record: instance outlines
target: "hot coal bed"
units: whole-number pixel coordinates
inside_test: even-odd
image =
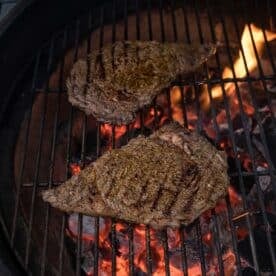
[[[38,275],[276,275],[276,220],[275,203],[276,181],[275,169],[276,161],[276,29],[274,22],[272,1],[234,1],[226,4],[221,1],[125,1],[114,0],[90,9],[54,33],[37,53],[15,87],[13,104],[3,117],[4,123],[0,133],[1,151],[1,226],[18,264],[29,274]],[[219,149],[227,152],[230,182],[228,195],[219,201],[214,209],[206,212],[191,225],[177,229],[154,230],[147,226],[132,224],[114,219],[91,217],[79,214],[66,214],[52,208],[41,199],[41,190],[59,185],[110,149],[120,147],[139,134],[148,135],[164,124],[173,120],[203,135]],[[218,48],[215,56],[208,60],[197,73],[179,77],[171,86],[154,99],[152,105],[140,110],[135,121],[129,125],[118,126],[100,123],[70,105],[67,98],[65,81],[72,66],[77,59],[86,57],[87,53],[117,40],[150,40],[195,43],[216,42]]]

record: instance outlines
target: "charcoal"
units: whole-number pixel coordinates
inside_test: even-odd
[[[252,118],[246,116],[243,122],[241,115],[239,114],[235,116],[232,121],[233,127],[234,130],[236,131],[240,129],[245,129],[245,128],[249,131],[251,130],[252,126],[253,123]]]
[[[260,228],[264,228],[265,227],[264,225],[263,216],[261,211],[255,211],[253,215],[254,225],[260,227]],[[270,212],[266,212],[266,215],[268,220],[269,226],[272,229],[270,230],[276,231],[276,215]],[[275,231],[274,233],[276,233]]]
[[[245,193],[248,194],[251,190],[255,183],[254,176],[250,176],[252,175],[243,177],[243,182],[245,190]],[[238,172],[238,167],[237,169],[235,159],[229,156],[228,156],[227,160],[228,164],[228,174],[230,174],[230,175]],[[231,183],[237,192],[241,194],[241,187],[239,181],[239,176],[237,175],[233,175],[235,176],[231,176]],[[246,172],[247,171],[243,166],[241,163],[241,170],[242,172]]]
[[[265,133],[269,150],[270,152],[270,157],[272,161],[275,168],[276,168],[276,132],[275,130],[276,128],[272,129],[269,128],[265,130]]]
[[[273,268],[271,259],[270,254],[268,249],[269,247],[268,242],[266,236],[266,232],[260,227],[255,227],[253,231],[256,247],[257,257],[259,265],[261,271],[265,272],[269,272],[273,271]],[[240,255],[244,258],[253,266],[253,258],[251,252],[250,241],[249,236],[245,238],[245,239],[238,242],[238,248]],[[276,234],[275,232],[271,232],[273,241],[274,248],[276,248]]]
[[[254,269],[250,267],[245,267],[247,268],[242,269],[242,276],[257,276],[257,274]]]

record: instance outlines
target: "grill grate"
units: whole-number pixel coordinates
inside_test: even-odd
[[[61,182],[54,179],[59,124],[62,111],[62,95],[66,92],[64,87],[66,60],[65,51],[73,45],[73,61],[79,59],[83,33],[87,33],[85,41],[87,54],[96,47],[104,46],[107,36],[113,42],[120,38],[126,40],[132,38],[129,13],[135,13],[135,38],[139,40],[145,37],[150,40],[159,38],[163,42],[167,40],[167,29],[173,30],[171,40],[181,42],[180,30],[184,30],[184,42],[191,43],[196,36],[199,43],[204,43],[206,39],[202,24],[202,10],[207,17],[208,27],[212,41],[217,42],[214,18],[218,18],[226,48],[226,54],[233,76],[232,78],[210,77],[210,67],[204,63],[204,80],[196,75],[186,80],[180,79],[173,83],[181,88],[182,112],[185,126],[189,127],[189,116],[188,112],[189,100],[186,95],[185,88],[190,87],[195,91],[195,103],[197,119],[196,131],[204,133],[204,116],[200,100],[200,90],[203,85],[207,85],[207,91],[210,102],[210,111],[215,135],[215,143],[219,142],[222,136],[217,116],[218,111],[212,95],[212,87],[217,84],[222,88],[223,104],[229,129],[229,139],[233,147],[235,172],[230,173],[230,177],[236,177],[241,193],[244,217],[249,238],[254,270],[259,275],[261,271],[254,234],[253,215],[247,199],[245,179],[252,176],[256,185],[260,212],[265,231],[273,272],[276,276],[276,260],[269,220],[266,209],[264,196],[259,181],[259,176],[270,176],[274,193],[276,189],[275,169],[271,160],[267,139],[259,111],[259,103],[254,91],[254,83],[259,82],[265,95],[269,113],[273,114],[273,97],[267,86],[267,81],[276,81],[276,69],[273,54],[265,32],[268,27],[273,28],[273,21],[271,4],[268,0],[265,7],[261,0],[239,3],[232,1],[228,7],[214,5],[215,1],[167,1],[128,1],[113,1],[109,4],[104,4],[97,10],[90,11],[67,26],[60,32],[54,35],[51,40],[36,56],[30,88],[31,94],[42,94],[41,115],[38,132],[38,144],[36,156],[31,156],[35,163],[32,183],[26,183],[24,179],[30,137],[30,130],[35,110],[33,109],[34,99],[25,114],[26,127],[24,137],[24,150],[16,189],[13,220],[10,226],[10,243],[17,252],[18,218],[22,212],[20,211],[24,189],[31,195],[28,210],[25,246],[23,252],[19,257],[26,270],[31,270],[33,254],[34,232],[36,227],[35,216],[40,188],[57,186]],[[225,87],[226,83],[233,83],[236,92],[241,123],[245,135],[246,147],[252,163],[252,172],[244,171],[240,160],[228,96]],[[247,84],[250,98],[255,111],[253,116],[259,128],[261,142],[264,148],[265,158],[268,164],[267,169],[258,172],[255,161],[252,137],[247,121],[248,117],[244,109],[240,88],[242,83]],[[241,14],[248,27],[257,61],[259,76],[254,77],[250,73],[241,42],[241,29],[237,15],[238,10]],[[49,251],[49,239],[52,229],[50,222],[52,211],[49,205],[45,204],[43,230],[43,240],[40,259],[40,275],[47,275]],[[251,22],[256,22],[260,24],[265,41],[265,47],[271,64],[272,74],[265,74],[254,40]],[[236,76],[233,57],[231,51],[228,26],[225,18],[227,14],[234,29],[234,35],[239,44],[246,73],[245,78]],[[67,215],[60,216],[59,242],[56,246],[58,262],[55,272],[59,275],[65,274],[65,263]],[[231,232],[231,242],[236,261],[237,273],[242,274],[242,266],[235,226],[235,217],[229,196],[225,198],[227,208],[227,219]],[[70,164],[72,160],[72,144],[74,119],[78,111],[72,105],[69,110],[66,138],[66,176],[70,178]],[[82,241],[83,223],[83,215],[79,214],[78,219],[74,267],[76,275],[82,275],[82,259],[83,245]],[[217,217],[216,211],[212,210],[211,218],[214,223],[214,241],[218,259],[219,275],[226,275],[225,271],[219,226],[220,222]],[[204,244],[199,218],[194,224],[201,271],[201,275],[208,275],[208,269],[205,257]],[[82,113],[81,120],[80,165],[85,165],[87,155],[89,118]],[[146,250],[145,255],[146,275],[152,275],[155,271],[151,246],[153,234],[147,225],[144,229]],[[95,239],[93,245],[93,275],[99,275],[100,245],[100,218],[94,218]],[[127,224],[128,246],[128,267],[130,275],[136,275],[134,255],[135,255],[134,228],[133,224]],[[116,221],[111,219],[111,275],[117,275],[117,242]],[[188,275],[188,263],[186,233],[188,227],[182,227],[179,231],[180,235],[181,267],[184,275]],[[50,156],[47,180],[41,180],[40,173],[43,156],[43,146],[46,139],[50,140]],[[161,236],[164,255],[164,275],[174,274],[170,271],[170,249],[168,243],[168,231],[162,231]],[[56,95],[51,137],[45,137],[50,95]],[[97,123],[94,138],[96,142],[95,154],[98,158],[102,152],[101,124]],[[51,87],[51,76],[58,60],[58,87]],[[219,52],[215,56],[216,70],[221,73],[224,67]],[[155,129],[159,127],[158,108],[156,99],[153,104]],[[140,133],[146,133],[144,109],[140,113],[141,128]],[[182,10],[183,25],[179,26],[176,19],[176,7]],[[112,126],[112,147],[116,148],[116,126]],[[120,14],[122,16],[123,34],[119,34],[117,22]],[[159,19],[159,34],[154,33],[152,21]],[[250,8],[263,11],[262,16],[256,17],[249,12]],[[191,13],[194,18],[197,34],[191,33]],[[166,90],[168,106],[172,106],[170,90]],[[132,139],[133,133],[128,125],[126,140]],[[147,31],[142,28],[142,18],[146,20]],[[168,119],[173,119],[172,111],[169,107]],[[106,26],[108,21],[111,21],[111,33]],[[40,78],[47,79],[45,89]],[[170,15],[170,23],[164,15],[165,12]],[[99,30],[97,34],[93,33],[96,25]],[[159,13],[152,13],[155,8]],[[275,128],[275,117],[273,121]]]

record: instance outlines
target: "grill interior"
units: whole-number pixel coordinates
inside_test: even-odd
[[[1,172],[4,177],[1,193],[2,226],[19,261],[26,271],[35,275],[197,275],[242,275],[249,271],[257,275],[264,271],[276,275],[275,242],[275,185],[275,144],[276,126],[275,122],[276,44],[265,30],[275,31],[272,3],[259,1],[233,1],[227,4],[217,1],[118,1],[114,0],[86,12],[55,33],[36,54],[22,81],[16,87],[18,98],[7,120],[8,129],[2,129],[1,138],[2,151]],[[231,188],[229,194],[215,209],[205,214],[191,225],[177,230],[168,229],[161,232],[154,231],[147,226],[139,226],[102,218],[91,218],[78,214],[70,216],[53,209],[41,200],[41,190],[58,185],[110,148],[120,147],[139,134],[147,135],[165,123],[173,120],[178,121],[185,126],[206,136],[214,144],[228,153]],[[127,126],[114,126],[98,123],[92,116],[88,117],[68,103],[65,82],[73,63],[79,58],[83,58],[92,50],[118,40],[133,40],[137,39],[194,43],[219,42],[217,55],[204,64],[200,72],[177,79],[170,88],[164,90],[154,101],[152,105],[140,111],[134,123]],[[251,70],[251,59],[246,58],[246,51],[241,42],[242,34],[246,27],[256,63],[255,68]],[[262,36],[264,57],[260,56],[252,22],[258,27]],[[235,63],[240,55],[245,74],[238,74]],[[231,75],[223,75],[225,67],[230,67]],[[138,246],[144,246],[143,253],[138,250]],[[218,97],[214,92],[215,88],[221,93]]]

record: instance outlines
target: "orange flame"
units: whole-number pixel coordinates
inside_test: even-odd
[[[194,129],[194,124],[193,126],[192,122],[197,120],[196,108],[191,108],[191,106],[187,106],[186,114],[188,122],[184,122],[184,117],[182,104],[183,100],[184,102],[183,95],[181,92],[181,88],[179,86],[175,86],[171,88],[170,93],[171,106],[170,107],[172,112],[172,116],[173,120],[178,122],[179,124],[184,125],[184,123],[187,123],[189,129]]]
[[[80,173],[81,169],[79,165],[75,163],[71,163],[70,166],[70,170],[72,175],[78,175]]]
[[[180,87],[176,86],[174,86],[170,91],[171,105],[172,115],[173,119],[183,125],[184,121],[183,110],[182,112],[181,103],[182,97]]]
[[[241,43],[244,54],[244,59],[241,49],[239,52],[239,58],[235,61],[234,66],[235,77],[240,78],[245,77],[247,73],[245,63],[246,63],[248,71],[251,72],[255,70],[257,66],[257,60],[254,49],[254,44],[255,44],[256,49],[259,57],[261,57],[263,53],[264,46],[265,40],[262,30],[254,25],[255,24],[250,24],[250,27],[247,24],[244,29],[242,34]],[[233,74],[232,70],[227,66],[222,73],[222,79],[229,78],[233,78]],[[215,87],[212,91],[212,97],[214,98],[221,97],[222,95],[221,87]],[[271,32],[267,30],[265,32],[268,41],[272,41],[272,40],[276,39],[276,33]],[[229,91],[233,84],[231,83],[225,83],[225,91]],[[253,45],[250,32],[251,29],[254,42]]]
[[[258,28],[253,24],[249,24],[251,25],[246,25],[243,31],[241,41],[243,52],[240,49],[238,59],[234,63],[233,71],[227,66],[222,73],[222,79],[233,78],[234,76],[233,72],[234,70],[235,76],[237,78],[244,78],[247,74],[247,68],[249,73],[251,73],[256,70],[258,63],[254,49],[254,45],[255,45],[258,57],[261,57],[263,53],[265,41],[264,35],[262,29]],[[223,94],[221,86],[215,86],[211,91],[212,99],[221,99]],[[205,110],[210,106],[210,100],[207,92],[207,88],[205,85],[205,94],[204,92],[201,101],[202,105]],[[234,84],[230,82],[224,84],[224,88],[228,96],[231,96],[234,92]],[[268,42],[276,39],[276,33],[266,30],[265,29],[265,34]],[[253,44],[251,37],[251,32],[254,42]],[[252,108],[248,111],[252,114]],[[242,56],[244,52],[244,57]]]
[[[101,127],[101,135],[104,136],[111,138],[112,136],[113,128],[112,130],[112,125],[108,124],[102,124]],[[114,132],[115,136],[115,140],[117,140],[126,133],[127,129],[125,125],[121,125],[123,126],[115,126]]]
[[[232,186],[229,186],[228,189],[229,196],[231,204],[233,205],[237,205],[241,203],[242,201],[241,197],[240,197]]]

